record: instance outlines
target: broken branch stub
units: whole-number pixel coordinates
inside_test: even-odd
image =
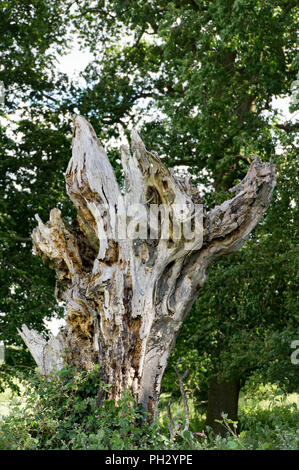
[[[66,172],[67,192],[77,210],[77,219],[70,224],[64,222],[58,209],[52,209],[49,222],[45,224],[38,218],[38,225],[32,235],[35,252],[55,268],[57,276],[56,296],[66,303],[66,327],[59,341],[59,352],[62,340],[66,363],[71,361],[87,370],[97,363],[101,365],[103,382],[112,384],[107,395],[117,400],[128,387],[147,410],[154,411],[158,402],[162,377],[181,325],[205,280],[208,266],[219,257],[239,249],[268,207],[275,184],[275,173],[273,163],[262,163],[254,159],[244,180],[234,188],[235,196],[209,212],[203,210],[199,193],[188,178],[184,180],[178,177],[164,165],[157,155],[149,152],[136,132],[132,132],[131,149],[123,146],[121,150],[125,182],[124,191],[119,188],[110,162],[92,127],[83,117],[76,116],[71,159]],[[42,365],[42,355],[46,349],[34,339],[34,332],[25,331],[22,336],[38,364]],[[62,363],[49,347],[46,353],[53,356],[49,363]],[[48,373],[49,366],[43,370]]]

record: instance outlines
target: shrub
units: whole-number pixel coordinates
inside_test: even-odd
[[[156,421],[152,424],[148,422],[146,413],[136,403],[130,391],[126,391],[123,398],[115,405],[114,401],[100,398],[110,388],[101,382],[101,369],[97,366],[87,373],[70,367],[64,368],[56,374],[46,378],[33,374],[27,384],[22,396],[11,400],[9,416],[0,417],[0,450],[9,449],[15,450],[76,449],[92,450],[99,449],[111,450],[168,449],[231,449],[299,449],[299,414],[295,403],[288,403],[280,392],[265,389],[264,398],[268,398],[271,391],[271,400],[264,400],[266,406],[261,406],[261,400],[246,399],[240,408],[238,427],[241,433],[232,430],[231,422],[224,415],[222,424],[230,429],[226,438],[215,437],[209,429],[205,430],[206,435],[197,436],[198,432],[193,435],[188,431],[185,436],[179,435],[174,440],[170,440],[166,410],[166,401],[162,397],[160,423]],[[190,428],[194,432],[203,430],[204,422],[192,406]],[[184,413],[177,403],[174,419],[184,425]],[[255,390],[254,397],[259,391]]]

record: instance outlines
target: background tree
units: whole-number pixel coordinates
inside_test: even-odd
[[[297,235],[298,225],[298,202],[295,189],[298,184],[298,173],[296,156],[296,147],[290,145],[285,158],[277,157],[278,184],[273,202],[263,224],[260,225],[242,251],[221,262],[210,270],[206,286],[199,294],[198,300],[190,316],[184,324],[164,382],[164,390],[173,393],[175,377],[170,368],[181,356],[185,357],[185,365],[191,372],[187,386],[196,398],[199,410],[208,411],[208,423],[221,435],[225,430],[223,426],[213,420],[219,419],[223,410],[237,421],[238,401],[239,391],[250,377],[261,383],[277,383],[284,391],[291,392],[298,390],[298,372],[296,366],[290,360],[292,340],[297,337],[298,311],[298,301],[297,297],[298,277],[297,271],[298,257]],[[208,408],[201,403],[208,400]],[[197,366],[194,370],[194,362]]]

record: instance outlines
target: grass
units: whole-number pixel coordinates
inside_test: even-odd
[[[271,384],[267,384],[265,385],[260,385],[255,392],[241,392],[239,402],[239,409],[246,411],[246,409],[251,408],[269,409],[275,405],[286,405],[295,404],[299,408],[299,393],[283,394],[279,389],[277,385]]]

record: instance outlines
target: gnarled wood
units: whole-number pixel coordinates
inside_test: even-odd
[[[112,385],[108,395],[117,400],[128,386],[147,410],[154,410],[159,398],[162,377],[179,330],[196,297],[198,290],[204,283],[208,266],[218,258],[240,248],[269,205],[275,182],[273,163],[262,163],[254,159],[244,180],[233,189],[235,196],[209,212],[201,212],[203,225],[199,231],[194,221],[197,217],[200,197],[196,189],[188,179],[183,180],[175,176],[162,162],[157,155],[147,151],[135,130],[131,137],[131,150],[123,146],[121,150],[125,181],[125,191],[120,190],[110,163],[90,124],[81,116],[75,118],[72,158],[66,172],[67,191],[77,210],[78,217],[70,226],[63,221],[58,209],[52,209],[49,222],[45,224],[38,218],[38,226],[33,233],[34,251],[54,266],[57,274],[56,296],[66,302],[66,326],[63,337],[66,360],[88,369],[96,363],[102,364],[103,380]],[[41,347],[37,351],[28,331],[22,336],[39,365],[41,364]],[[195,227],[191,240],[184,232],[177,236],[181,220],[188,221]],[[170,215],[150,212],[161,205],[170,211]],[[150,216],[150,226],[145,224]],[[183,219],[180,211],[184,207]]]

